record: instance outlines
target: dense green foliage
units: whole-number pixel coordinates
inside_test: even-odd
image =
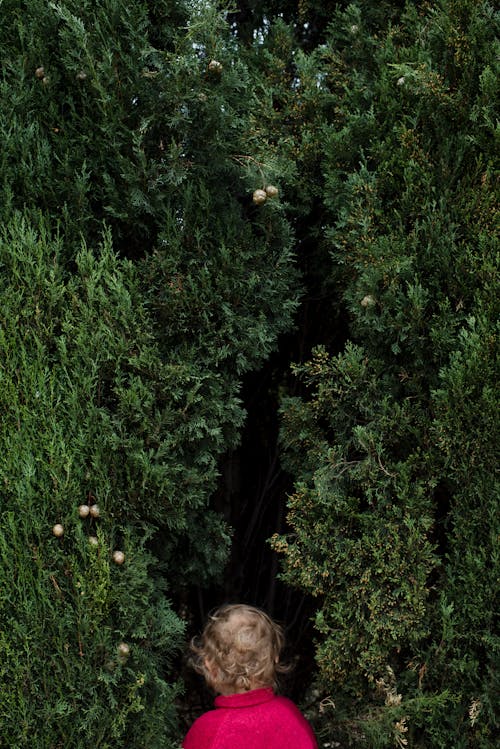
[[[282,440],[287,467],[296,477],[296,489],[288,504],[292,534],[274,539],[274,547],[285,554],[285,579],[317,597],[319,688],[336,706],[328,712],[326,735],[357,746],[490,747],[498,740],[498,674],[500,665],[498,632],[499,546],[499,488],[495,473],[498,439],[498,294],[494,140],[498,108],[495,16],[489,3],[447,2],[406,6],[397,22],[368,19],[364,3],[354,3],[336,15],[323,46],[314,53],[324,121],[320,125],[324,247],[330,254],[329,280],[349,321],[349,342],[339,354],[318,346],[309,361],[294,368],[308,395],[284,399]]]
[[[56,746],[58,737],[67,747],[92,742],[99,746],[119,746],[126,727],[130,740],[159,746],[158,738],[173,721],[172,700],[177,688],[161,677],[182,635],[182,625],[165,598],[163,578],[153,575],[155,562],[144,546],[150,532],[128,501],[140,479],[153,482],[140,467],[141,449],[131,446],[128,464],[123,462],[131,432],[127,424],[126,399],[146,402],[155,396],[149,377],[138,380],[140,370],[158,365],[149,335],[143,331],[145,311],[130,267],[119,262],[106,242],[97,258],[84,247],[75,259],[77,271],[68,277],[61,262],[64,242],[19,220],[2,236],[0,254],[2,273],[2,406],[2,522],[0,538],[2,565],[1,707],[2,746]],[[101,517],[80,519],[77,508],[96,498]],[[111,554],[116,548],[126,553],[123,566],[113,563]],[[119,658],[120,642],[129,644],[130,658]],[[54,524],[63,524],[64,535],[58,539],[51,533]],[[120,404],[114,411],[108,406],[113,390]]]
[[[178,739],[173,704],[181,686],[171,664],[183,641],[183,623],[167,598],[187,584],[208,582],[221,572],[229,547],[229,529],[208,504],[217,482],[219,457],[236,443],[245,415],[238,395],[242,375],[270,353],[280,332],[288,328],[296,302],[296,273],[290,255],[290,233],[277,199],[257,209],[251,193],[273,181],[272,166],[258,162],[250,133],[250,79],[219,12],[207,4],[191,10],[181,4],[109,1],[104,3],[3,2],[0,47],[2,66],[0,107],[1,157],[0,324],[1,480],[0,661],[0,746],[20,747],[166,747]],[[100,506],[100,517],[79,517],[81,504]],[[113,562],[114,549],[125,552],[123,565]],[[129,657],[118,654],[121,641],[130,647]],[[52,534],[56,524],[64,526],[61,538]]]
[[[183,689],[174,663],[185,638],[186,591],[222,576],[232,532],[211,506],[223,457],[237,445],[246,414],[239,393],[245,374],[260,367],[292,324],[302,285],[303,308],[317,303],[315,330],[300,333],[305,355],[282,386],[282,462],[296,484],[288,506],[289,533],[274,536],[272,545],[283,557],[283,580],[311,595],[315,606],[317,672],[309,710],[324,746],[493,749],[498,739],[500,530],[499,494],[495,471],[498,451],[498,259],[495,142],[498,132],[498,16],[488,1],[444,0],[437,2],[242,2],[225,10],[208,1],[3,2],[0,32],[0,406],[0,746],[19,749],[175,747],[180,739],[175,704]],[[277,184],[280,194],[256,206],[251,193]],[[99,516],[79,516],[80,505],[100,506]]]

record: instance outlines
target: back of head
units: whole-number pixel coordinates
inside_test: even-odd
[[[216,690],[226,694],[270,686],[276,686],[277,673],[288,670],[279,661],[284,642],[282,629],[266,613],[255,607],[242,604],[224,605],[211,614],[199,641],[193,641],[191,647],[194,653],[193,664],[196,670],[204,675],[208,684]]]

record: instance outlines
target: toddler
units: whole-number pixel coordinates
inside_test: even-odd
[[[215,710],[208,711],[195,721],[183,742],[184,749],[318,749],[311,727],[293,702],[275,693],[277,674],[288,670],[279,661],[284,642],[282,629],[262,611],[252,606],[237,604],[223,606],[211,615],[198,642],[194,641],[191,646],[194,653],[193,664],[196,670],[204,676],[208,684],[218,695],[215,700]]]

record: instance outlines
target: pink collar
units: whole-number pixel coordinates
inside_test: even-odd
[[[238,708],[247,707],[260,704],[271,701],[275,696],[274,692],[272,687],[266,687],[257,689],[242,693],[236,693],[229,695],[219,695],[215,700],[215,706],[218,708]]]

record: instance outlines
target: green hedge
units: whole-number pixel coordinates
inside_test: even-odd
[[[3,145],[0,157],[0,291],[0,402],[3,415],[0,431],[0,623],[0,746],[21,747],[167,747],[179,741],[174,702],[181,689],[173,662],[183,644],[184,625],[170,601],[188,585],[209,583],[221,574],[230,547],[230,528],[210,507],[222,455],[237,444],[245,415],[239,394],[242,376],[270,354],[280,333],[288,329],[297,303],[297,276],[291,253],[291,237],[279,197],[256,207],[251,193],[275,181],[274,165],[259,159],[251,129],[251,74],[240,60],[223,13],[211,5],[109,1],[104,3],[72,2],[3,3],[0,33],[0,132]],[[78,507],[98,504],[101,516],[81,518]],[[125,553],[122,565],[112,560],[115,549]],[[119,654],[120,642],[128,644],[130,654]],[[63,536],[53,535],[55,525],[63,525]]]
[[[324,245],[330,251],[330,282],[349,321],[349,341],[340,354],[318,346],[308,362],[294,367],[305,394],[283,399],[282,441],[285,464],[297,481],[289,503],[290,533],[273,539],[274,548],[284,554],[284,579],[316,597],[318,688],[323,702],[319,722],[326,741],[337,740],[354,746],[481,747],[492,749],[498,738],[498,675],[499,489],[495,471],[498,453],[498,294],[494,151],[497,64],[496,15],[488,3],[444,2],[437,4],[406,4],[396,21],[372,23],[359,2],[338,12],[321,53],[319,70],[325,102],[336,84],[337,107],[332,116],[325,108],[323,129]]]

